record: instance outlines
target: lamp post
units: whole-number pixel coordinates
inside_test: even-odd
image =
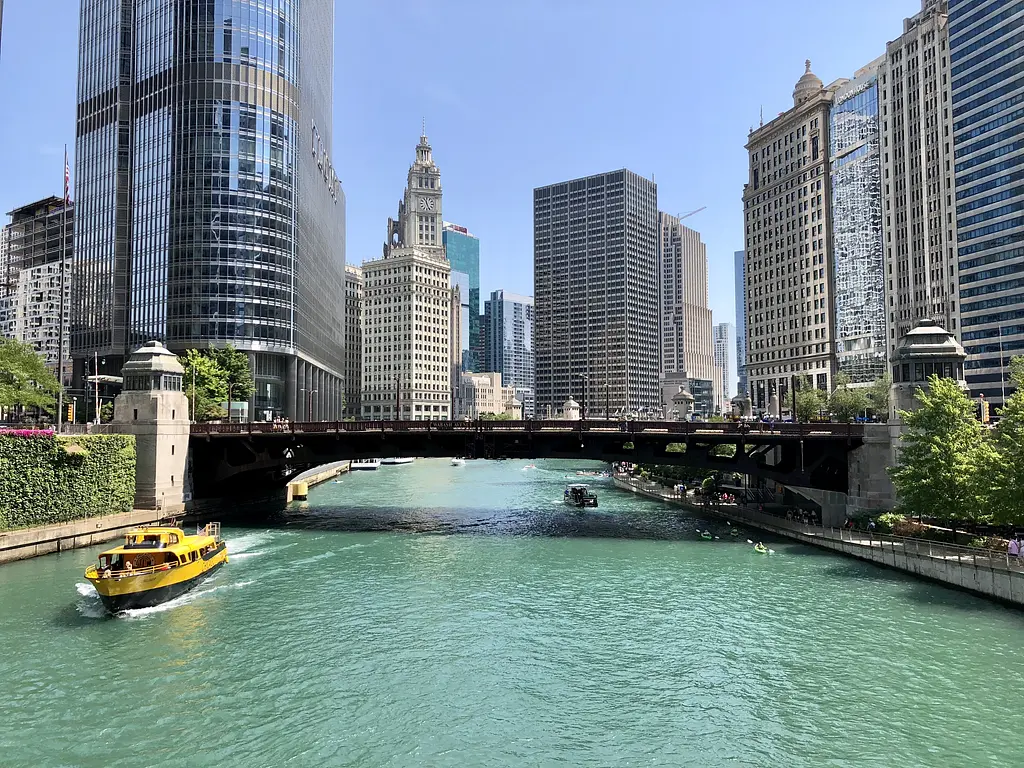
[[[308,393],[307,402],[307,421],[312,421],[312,401],[313,395],[319,391],[316,389],[310,389]]]
[[[571,376],[582,379],[583,383],[581,410],[581,419],[586,420],[587,413],[586,396],[586,387],[588,380],[588,375],[578,373]]]

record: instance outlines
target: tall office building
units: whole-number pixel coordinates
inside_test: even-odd
[[[836,356],[838,370],[848,375],[853,384],[868,384],[885,375],[888,370],[885,315],[885,291],[880,154],[880,133],[877,71],[884,57],[859,70],[852,79],[836,88],[830,118],[830,144],[833,239],[833,284]]]
[[[248,353],[257,384],[249,412],[258,417],[282,415],[299,419],[341,418],[343,401],[344,293],[344,197],[332,163],[334,3],[330,0],[267,1],[186,0],[176,3],[141,3],[130,0],[85,0],[81,2],[76,140],[77,193],[71,336],[77,377],[95,353],[102,373],[118,374],[129,352],[150,339],[162,340],[173,351],[230,344]]]
[[[345,334],[344,367],[345,399],[344,417],[355,418],[361,416],[362,342],[362,320],[364,279],[362,269],[353,265],[345,265]]]
[[[443,242],[452,272],[451,279],[453,289],[457,284],[460,290],[462,306],[460,318],[460,339],[463,371],[480,371],[483,367],[480,282],[480,241],[467,228],[448,222],[443,222]]]
[[[881,109],[883,216],[887,337],[888,357],[894,353],[897,341],[925,317],[935,321],[960,338],[957,300],[956,225],[953,207],[953,167],[946,0],[922,0],[922,12],[904,21],[903,35],[887,45],[886,54],[878,70]]]
[[[734,388],[733,383],[736,370],[736,338],[735,327],[730,323],[719,323],[714,326],[714,357],[716,369],[720,370],[723,398],[722,407],[724,412],[728,410],[728,402],[734,394]]]
[[[500,372],[505,386],[514,388],[517,397],[523,405],[524,417],[534,418],[534,385],[534,299],[502,290],[491,292],[491,298],[485,302],[484,324],[485,350],[484,368],[489,372]]]
[[[784,406],[794,383],[806,377],[818,388],[830,392],[835,371],[833,339],[831,230],[832,226],[830,176],[828,163],[829,127],[832,87],[826,89],[807,65],[793,92],[794,107],[750,133],[746,147],[749,153],[749,179],[744,188],[747,353],[746,368],[754,409],[767,410],[775,393]]]
[[[735,351],[737,376],[738,381],[736,395],[749,397],[746,367],[746,312],[745,289],[745,251],[734,251],[734,284],[736,347]]]
[[[59,367],[62,322],[65,361],[67,357],[70,304],[70,262],[74,247],[73,229],[74,207],[69,204],[65,216],[65,201],[58,197],[50,197],[18,208],[9,213],[10,221],[0,233],[0,336],[14,339],[29,344],[43,357],[48,368],[56,375]],[[64,383],[70,384],[70,372],[65,362]],[[64,240],[60,237],[64,227]],[[64,274],[62,295],[62,270]]]
[[[432,157],[432,149],[424,134],[416,147],[415,159],[408,172],[407,184],[396,219],[389,218],[387,239],[382,259],[364,262],[362,413],[363,419],[448,420],[452,414],[452,368],[451,335],[453,291],[450,282],[450,269],[442,239],[442,192],[440,172]]]
[[[999,0],[949,0],[949,47],[958,242],[959,291],[963,344],[967,352],[966,379],[973,395],[983,394],[990,402],[1001,403],[1012,392],[1008,368],[1009,359],[1024,352],[1024,245],[1024,108],[1024,5]]]
[[[657,188],[655,183],[624,169],[534,189],[534,272],[535,294],[536,414],[541,417],[557,411],[572,396],[580,399],[585,413],[652,413],[660,407],[658,380],[658,291],[656,277],[658,238]]]
[[[679,390],[672,384],[685,378],[690,392],[711,391],[710,400],[695,400],[695,412],[708,417],[720,409],[724,396],[721,386],[721,377],[715,369],[712,323],[712,313],[708,303],[707,254],[699,233],[682,225],[677,217],[659,211],[658,291],[661,369],[663,381],[662,406],[667,413],[670,409],[670,400]]]

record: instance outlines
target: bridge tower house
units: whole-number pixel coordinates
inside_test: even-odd
[[[183,512],[185,476],[190,432],[188,401],[183,391],[183,369],[176,356],[158,341],[150,341],[135,351],[122,369],[123,381],[122,393],[114,400],[113,432],[136,435],[136,485],[134,506],[138,509],[162,510],[169,514]]]

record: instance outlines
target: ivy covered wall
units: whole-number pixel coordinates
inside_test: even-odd
[[[65,522],[91,517],[130,511],[134,501],[136,458],[134,436],[106,434],[58,437],[46,431],[33,432],[20,430],[0,433],[0,531],[33,526]]]

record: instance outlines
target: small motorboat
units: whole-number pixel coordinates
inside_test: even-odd
[[[352,471],[369,470],[377,470],[381,466],[382,460],[378,458],[373,459],[355,460],[350,462],[350,468]]]
[[[380,461],[384,465],[405,465],[414,463],[415,459],[411,457],[394,457],[390,458],[385,458]]]
[[[145,527],[128,530],[123,545],[100,553],[98,564],[90,565],[84,575],[93,585],[107,610],[112,613],[162,604],[189,591],[228,561],[226,544],[221,536],[219,523],[210,523],[193,535],[187,535],[178,527]]]
[[[466,460],[460,457],[456,457],[451,459],[450,466],[458,467],[465,466]]]
[[[573,483],[566,486],[564,493],[564,501],[578,507],[588,507],[595,508],[599,505],[597,497],[586,484]]]

